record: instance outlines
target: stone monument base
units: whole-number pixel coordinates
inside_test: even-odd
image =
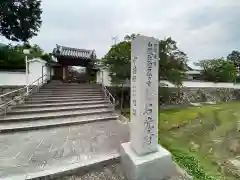
[[[126,176],[128,180],[164,180],[169,178],[174,171],[174,166],[170,152],[169,152],[159,145],[158,150],[158,151],[153,153],[142,156],[137,155],[133,149],[131,147],[129,142],[121,144],[120,155],[121,153],[121,164]]]

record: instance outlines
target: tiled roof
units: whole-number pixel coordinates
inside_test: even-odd
[[[63,46],[61,46],[57,45],[57,48],[54,48],[53,53],[56,56],[67,56],[75,58],[85,58],[90,59],[94,56],[96,56],[94,50],[90,50],[74,48]]]

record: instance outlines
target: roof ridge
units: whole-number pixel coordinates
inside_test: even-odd
[[[95,56],[95,52],[94,48],[93,50],[82,49],[69,47],[65,46],[57,45],[56,49],[55,47],[53,51],[55,54],[56,52],[58,56],[67,56],[76,57],[89,58],[93,58],[91,57]]]
[[[94,50],[84,49],[76,48],[65,46],[63,46],[59,45],[59,47],[72,50],[83,51],[89,51],[90,52]]]

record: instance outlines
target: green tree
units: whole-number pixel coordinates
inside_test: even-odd
[[[52,60],[52,56],[51,58],[52,54],[50,53],[44,53],[39,57],[42,59],[48,62],[51,62]]]
[[[42,23],[41,18],[42,11],[40,5],[41,7],[41,0],[1,0],[0,5],[0,34],[4,36],[8,39],[14,41],[22,41],[26,42],[26,41],[34,36],[36,36]]]
[[[24,48],[25,49],[29,49],[30,50],[30,54],[28,56],[29,60],[30,59],[38,57],[41,57],[44,53],[44,51],[40,48],[41,47],[35,44],[32,45],[28,43],[23,43],[22,45],[18,45],[14,46],[13,47],[14,50],[19,53],[23,53]]]
[[[184,74],[188,67],[187,65],[187,61],[188,59],[186,54],[180,50],[177,46],[177,42],[171,39],[171,37],[169,37],[163,40],[160,40],[159,45],[159,55],[160,59],[159,64],[159,75],[160,79],[164,79],[176,85],[181,85],[182,81],[183,77],[184,79],[185,74]]]
[[[141,34],[134,34],[134,33],[130,35],[126,35],[124,38],[125,41],[129,41],[130,42],[136,38],[136,37],[140,35]]]
[[[122,89],[121,92],[121,111],[123,108],[123,92],[124,88],[123,86],[125,82],[125,80],[130,79],[131,67],[131,62],[130,64],[131,56],[131,42],[129,41],[123,41],[111,47],[111,48],[104,58],[104,62],[109,69],[109,74],[111,78],[113,84],[121,84]]]
[[[176,42],[169,37],[163,40],[159,40],[159,55],[160,59],[159,66],[159,76],[161,79],[165,79],[177,85],[180,85],[184,76],[184,72],[186,71],[187,67],[187,57],[185,53],[179,50]],[[112,79],[113,83],[118,83],[123,81],[126,79],[130,79],[131,55],[131,41],[139,35],[134,34],[125,36],[124,41],[112,46],[108,53],[105,55],[104,60],[105,64],[109,67],[110,75]]]
[[[25,69],[25,61],[24,59],[25,55],[23,54],[23,50],[27,48],[28,49],[30,50],[30,54],[28,56],[29,60],[30,59],[38,57],[43,59],[47,61],[51,61],[51,54],[45,53],[44,52],[37,44],[31,45],[27,43],[23,43],[22,45],[18,45],[14,46],[10,45],[6,46],[0,48],[0,69],[10,69],[8,70],[15,69]]]
[[[204,80],[216,82],[234,82],[236,79],[236,69],[234,63],[226,60],[222,58],[221,59],[203,60],[202,60],[195,64],[199,66],[202,68],[202,69],[201,73]]]
[[[186,54],[179,50],[177,46],[176,47],[176,42],[171,39],[172,38],[167,38],[167,39],[159,41],[159,55],[160,59],[159,66],[159,76],[177,85],[180,85],[183,77],[184,76],[184,72],[187,66],[186,64],[187,58]],[[132,34],[130,35],[126,35],[123,41],[117,44],[112,46],[108,53],[105,55],[104,60],[105,65],[108,67],[111,79],[112,79],[112,83],[117,84],[122,84],[122,94],[123,92],[123,85],[126,79],[130,79],[131,71],[131,41],[136,38],[140,34]],[[123,98],[121,94],[121,106],[122,108]]]
[[[231,52],[227,57],[228,60],[232,61],[235,65],[236,66],[239,68],[240,66],[240,52],[235,50]]]
[[[0,48],[0,69],[10,70],[17,69],[24,69],[25,67],[25,63],[24,56],[23,54],[16,51],[15,50],[11,45],[10,45],[2,48]]]

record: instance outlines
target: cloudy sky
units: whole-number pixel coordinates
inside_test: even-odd
[[[51,52],[56,44],[79,48],[95,49],[99,58],[107,52],[111,45],[113,36],[117,36],[119,42],[126,34],[137,33],[149,36],[153,36],[161,39],[170,36],[178,42],[178,45],[189,57],[191,63],[200,59],[210,58],[225,57],[232,49],[240,50],[240,0],[201,0],[197,1],[191,0],[67,0],[43,0],[42,6],[43,10],[42,19],[43,23],[38,36],[33,38],[30,42],[38,44],[47,52]],[[9,42],[2,37],[0,37],[0,42]]]

